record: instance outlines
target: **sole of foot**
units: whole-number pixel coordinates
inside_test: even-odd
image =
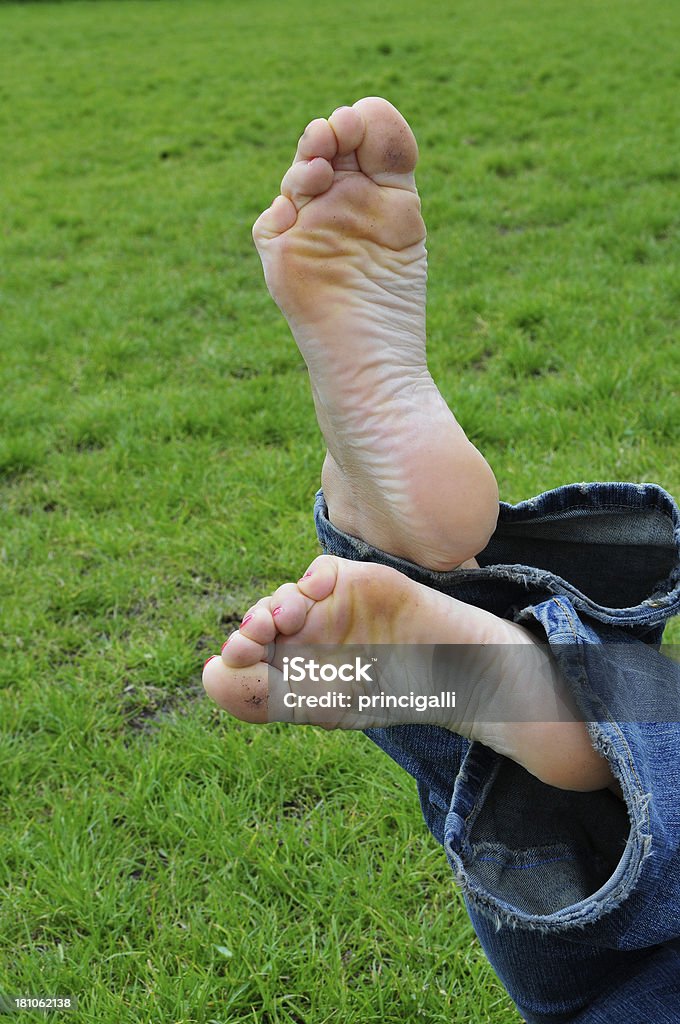
[[[566,687],[546,649],[524,628],[423,586],[388,567],[320,555],[297,583],[287,583],[251,607],[220,653],[205,664],[203,676],[205,691],[218,705],[243,721],[262,724],[276,721],[345,729],[363,729],[405,723],[434,724],[482,742],[519,763],[544,782],[562,788],[583,790],[604,788],[612,779],[606,762],[595,753],[583,724],[576,715]],[[441,702],[442,685],[448,694],[460,692],[463,699]],[[359,647],[368,654],[360,663],[354,656]],[[288,671],[305,665],[302,675]]]
[[[282,179],[280,194],[252,228],[269,291],[286,318],[308,368],[318,421],[328,448],[321,479],[331,520],[338,528],[385,551],[438,571],[459,567],[484,548],[495,526],[498,508],[496,482],[490,467],[466,436],[435,385],[427,367],[425,317],[427,262],[424,225],[414,175],[419,150],[409,124],[387,100],[370,96],[310,123],[301,137],[293,163]]]

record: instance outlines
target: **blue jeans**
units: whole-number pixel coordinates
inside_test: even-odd
[[[607,790],[590,793],[565,792],[545,785],[509,759],[437,726],[411,725],[369,730],[368,736],[416,779],[424,821],[446,852],[480,942],[522,1016],[531,1024],[663,1024],[680,1022],[680,721],[618,719],[612,709],[623,692],[644,708],[651,680],[664,672],[658,683],[680,697],[680,666],[657,654],[665,622],[680,611],[680,511],[668,493],[653,484],[600,483],[567,485],[514,506],[501,503],[498,526],[486,549],[477,557],[480,569],[438,573],[394,557],[336,529],[329,521],[322,491],[317,496],[315,514],[319,538],[325,551],[346,558],[389,565],[425,585],[525,625],[545,637],[587,721],[592,743],[606,758],[623,791],[623,802]],[[598,657],[608,644],[622,644],[632,656],[614,660]]]

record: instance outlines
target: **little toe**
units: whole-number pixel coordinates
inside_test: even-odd
[[[256,244],[266,241],[279,235],[290,229],[295,223],[297,219],[297,210],[294,204],[287,196],[279,195],[274,200],[271,206],[261,214],[253,226],[252,232],[253,238]]]
[[[315,157],[308,161],[299,161],[293,164],[285,174],[281,184],[281,193],[292,201],[298,211],[314,197],[325,192],[331,187],[334,177],[334,171],[332,165],[325,159],[321,157]]]
[[[322,118],[318,118],[309,123],[299,141],[295,158],[295,162],[308,161],[316,157],[322,157],[330,162],[338,151],[338,143],[335,133],[328,120]]]
[[[304,595],[316,602],[323,600],[331,594],[335,587],[338,576],[338,560],[335,556],[321,555],[314,560],[296,585]]]

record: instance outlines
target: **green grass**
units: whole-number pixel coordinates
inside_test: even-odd
[[[511,0],[376,4],[157,0],[153,1],[0,5],[1,260],[0,557],[2,612],[0,791],[0,989],[13,993],[74,993],[81,999],[74,1021],[362,1024],[411,1021],[511,1024],[519,1020],[478,948],[442,854],[424,830],[411,783],[362,737],[246,727],[218,715],[200,695],[200,666],[255,596],[299,571],[317,550],[309,512],[322,452],[301,360],[265,291],[249,225],[272,197],[306,120],[365,94],[385,94],[405,111],[421,142],[419,181],[429,228],[431,364],[441,389],[496,470],[504,499],[513,501],[574,479],[656,480],[678,494],[680,264],[678,69],[679,6],[672,0],[625,0],[621,3]]]

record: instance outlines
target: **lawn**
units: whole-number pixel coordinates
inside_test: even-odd
[[[519,1019],[476,943],[441,850],[424,829],[413,784],[362,736],[244,725],[223,717],[201,696],[200,668],[255,597],[302,570],[318,550],[310,514],[322,454],[304,366],[263,284],[249,225],[274,194],[305,121],[365,94],[384,94],[405,111],[422,148],[418,179],[429,230],[431,367],[443,393],[495,469],[503,498],[513,502],[574,479],[654,480],[679,495],[680,125],[678,118],[680,7],[674,0],[544,0],[466,0],[426,3],[275,0],[0,3],[1,272],[0,511],[1,638],[0,679],[0,992],[80,997],[74,1021],[251,1024],[516,1023]]]

